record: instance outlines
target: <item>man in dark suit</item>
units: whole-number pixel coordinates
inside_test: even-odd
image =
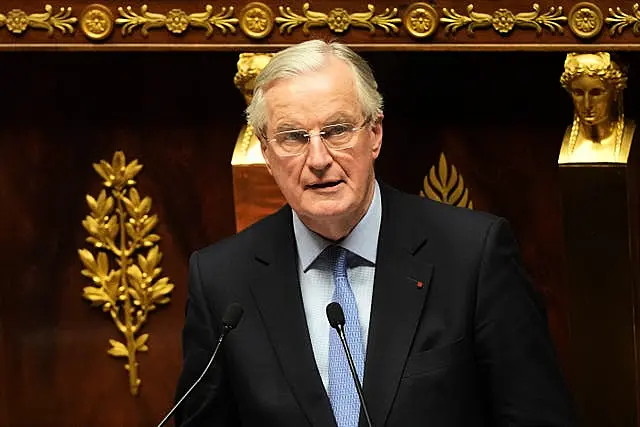
[[[535,426],[573,426],[569,399],[557,364],[544,313],[524,272],[516,244],[505,220],[490,215],[452,207],[402,193],[375,180],[374,164],[382,145],[382,100],[372,73],[365,61],[344,45],[313,40],[288,48],[276,55],[259,76],[247,117],[260,138],[266,163],[289,205],[239,234],[193,254],[190,261],[190,281],[183,341],[184,364],[176,395],[181,396],[197,378],[210,357],[220,331],[221,317],[230,303],[240,303],[246,312],[239,326],[228,336],[222,356],[176,414],[178,426],[323,426],[357,427],[360,404],[339,342],[324,313],[327,303],[337,300],[345,310],[347,338],[374,426],[406,427]]]

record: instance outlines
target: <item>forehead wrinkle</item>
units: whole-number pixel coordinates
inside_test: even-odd
[[[298,76],[274,81],[269,85],[264,94],[267,108],[267,128],[276,129],[287,127],[291,128],[310,129],[323,126],[330,121],[334,123],[339,119],[347,119],[351,121],[362,115],[360,103],[355,88],[354,76],[349,72],[342,72],[337,79],[335,69],[328,75],[326,69],[321,70],[302,74]],[[338,62],[337,67],[344,66]],[[336,64],[330,64],[334,69]]]

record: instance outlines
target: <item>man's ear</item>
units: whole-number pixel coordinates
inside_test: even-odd
[[[375,159],[379,156],[382,144],[383,131],[382,122],[384,116],[381,112],[376,118],[372,125],[373,141],[371,146],[373,159]]]
[[[261,150],[263,158],[264,158],[265,164],[270,175],[272,175],[272,171],[271,169],[269,156],[267,152],[268,150],[267,142],[265,142],[263,138],[259,137],[258,138],[260,142]]]

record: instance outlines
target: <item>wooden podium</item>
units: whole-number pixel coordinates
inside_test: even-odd
[[[569,299],[568,315],[569,319],[572,387],[581,426],[635,426],[638,418],[638,397],[640,390],[638,376],[639,363],[638,352],[638,282],[640,267],[638,253],[638,165],[636,149],[631,152],[627,163],[609,164],[560,164],[560,185],[562,196],[565,246]]]

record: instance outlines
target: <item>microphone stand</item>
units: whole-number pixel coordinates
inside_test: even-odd
[[[371,421],[365,401],[362,388],[359,377],[358,377],[355,366],[345,337],[343,324],[337,324],[335,327],[345,352],[349,366],[356,388],[360,400],[362,411],[364,414],[368,427],[372,427]]]

